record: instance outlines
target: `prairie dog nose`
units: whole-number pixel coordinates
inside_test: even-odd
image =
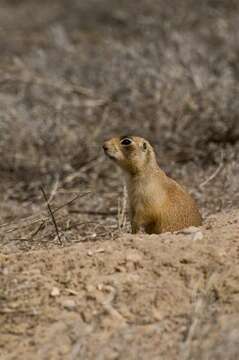
[[[103,150],[106,151],[108,150],[108,147],[104,142],[103,146]]]

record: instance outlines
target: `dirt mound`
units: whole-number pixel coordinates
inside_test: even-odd
[[[239,8],[237,2],[205,1],[199,3],[189,0],[180,3],[148,0],[134,2],[110,0],[80,2],[76,0],[45,0],[40,3],[33,0],[13,1],[2,1],[0,15],[1,26],[7,37],[2,36],[1,48],[0,115],[0,141],[1,171],[0,186],[4,190],[0,197],[9,202],[8,190],[20,203],[28,197],[36,199],[40,182],[50,187],[58,176],[63,187],[69,189],[91,185],[97,189],[99,204],[105,190],[114,192],[119,186],[118,174],[103,160],[100,148],[105,137],[128,132],[142,135],[150,139],[158,150],[160,164],[172,175],[190,187],[198,199],[206,214],[238,206],[238,181],[239,127],[238,82],[239,78],[237,33]],[[201,184],[219,168],[220,170],[214,180],[214,185],[201,188]],[[216,195],[226,187],[227,191],[221,198]]]
[[[239,213],[235,211],[211,217],[201,229],[192,229],[178,234],[148,235],[123,235],[115,239],[106,239],[82,243],[66,248],[15,253],[1,256],[1,326],[0,346],[2,359],[122,359],[179,359],[234,359],[239,356],[238,347],[239,312],[238,277],[239,272],[238,249]]]

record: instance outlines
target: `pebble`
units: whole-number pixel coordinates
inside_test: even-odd
[[[203,238],[203,233],[200,231],[196,232],[193,236],[193,241],[196,241],[204,239]]]
[[[70,299],[67,299],[62,302],[63,307],[69,310],[71,310],[75,308],[76,306],[76,304],[74,300]]]
[[[59,288],[55,287],[53,287],[50,294],[52,298],[53,297],[56,297],[60,295],[60,291]]]

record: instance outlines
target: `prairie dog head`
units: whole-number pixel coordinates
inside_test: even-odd
[[[142,172],[149,167],[156,166],[156,161],[155,154],[153,149],[149,142],[143,138],[134,136],[123,136],[121,137],[115,137],[111,139],[104,142],[103,147],[106,155],[117,163],[122,169],[131,174],[136,174]]]

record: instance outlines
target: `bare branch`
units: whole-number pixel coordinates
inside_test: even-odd
[[[44,189],[43,186],[40,186],[40,189],[46,202],[49,212],[50,215],[52,219],[52,221],[54,225],[58,240],[60,245],[63,245],[60,235],[58,227],[53,213],[46,194]]]
[[[221,158],[218,166],[214,172],[204,181],[198,186],[202,189],[204,187],[218,175],[222,169],[224,165],[223,159],[224,157],[223,150],[221,153]]]

